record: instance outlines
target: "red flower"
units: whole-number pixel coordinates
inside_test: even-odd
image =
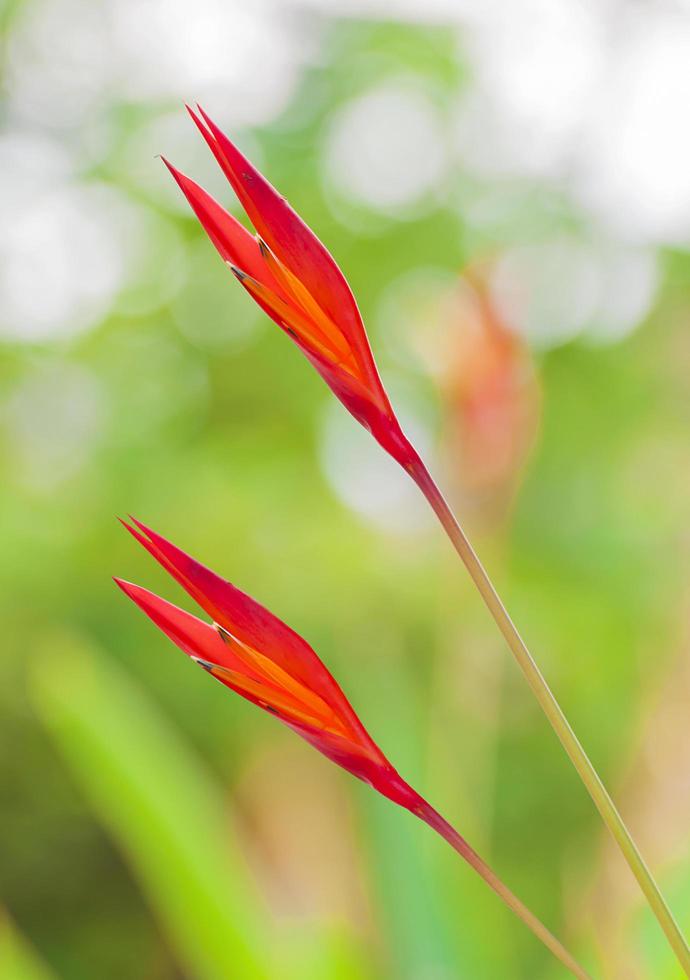
[[[458,460],[457,475],[460,485],[474,495],[476,502],[498,515],[508,506],[527,455],[534,442],[539,416],[539,391],[533,359],[527,345],[511,327],[492,296],[488,280],[492,265],[485,261],[475,263],[463,270],[446,325],[448,336],[441,383],[444,404],[448,413],[447,423],[452,444],[450,458]]]
[[[251,164],[200,107],[200,116],[187,107],[255,228],[256,237],[195,182],[163,159],[222,258],[255,301],[295,342],[344,405],[403,466],[409,461],[411,448],[402,433],[379,376],[359,311],[347,281],[327,249],[268,181]]]
[[[409,473],[430,503],[510,648],[547,717],[621,849],[686,972],[690,969],[690,950],[613,803],[507,611],[467,537],[426,466],[403,433],[380,380],[364,327],[350,288],[329,252],[272,186],[237,149],[201,109],[200,116],[189,110],[258,233],[256,238],[194,182],[166,163],[222,257],[255,300],[294,340],[344,405]]]
[[[214,620],[211,626],[141,587],[116,579],[117,584],[183,651],[226,686],[279,719],[333,761],[400,804],[412,808],[422,802],[403,781],[367,733],[335,680],[307,642],[260,604],[136,520],[135,527],[125,524],[129,532],[144,546]]]
[[[448,841],[549,949],[581,980],[589,978],[558,941],[507,888],[450,824],[398,774],[363,726],[335,679],[308,643],[264,607],[137,520],[133,525],[123,524],[215,622],[211,625],[140,587],[115,578],[116,583],[178,647],[224,685],[276,717],[338,765],[372,786],[380,793],[417,815]]]

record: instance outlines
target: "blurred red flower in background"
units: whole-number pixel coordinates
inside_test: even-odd
[[[448,321],[444,326],[448,335],[440,380],[451,445],[450,459],[455,462],[458,482],[465,493],[471,494],[484,510],[500,513],[514,490],[524,463],[536,439],[539,422],[541,394],[533,358],[527,344],[511,326],[492,295],[490,287],[491,262],[474,263],[465,269],[450,302]]]

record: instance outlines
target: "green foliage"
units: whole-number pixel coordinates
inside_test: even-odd
[[[267,976],[266,947],[261,941],[265,920],[241,855],[231,818],[224,813],[219,794],[198,760],[141,691],[114,664],[74,637],[47,637],[32,667],[37,710],[98,815],[123,850],[173,945],[194,976],[202,980]]]
[[[0,976],[5,980],[55,980],[55,976],[52,972],[41,960],[35,952],[8,919],[0,914]]]

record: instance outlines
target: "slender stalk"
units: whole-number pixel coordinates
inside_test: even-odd
[[[585,971],[559,941],[527,907],[517,898],[467,842],[431,805],[408,786],[412,800],[407,807],[445,840],[464,859],[501,899],[506,905],[578,980],[591,980],[591,976]]]
[[[690,949],[621,816],[514,624],[472,546],[423,462],[413,448],[410,462],[405,468],[418,485],[432,507],[450,540],[463,562],[555,732],[581,778],[607,827],[618,845],[678,959],[686,975],[690,978]]]

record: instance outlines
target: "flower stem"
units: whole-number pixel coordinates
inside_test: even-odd
[[[678,959],[686,975],[690,978],[690,949],[621,816],[514,624],[472,546],[423,462],[412,448],[411,461],[404,467],[418,485],[436,514],[450,540],[463,562],[555,732],[581,778],[607,827],[618,845]]]
[[[578,980],[591,980],[590,976],[578,963],[559,941],[543,924],[512,892],[497,876],[461,835],[425,800],[412,791],[417,800],[409,809],[449,843],[480,876],[507,906]]]

